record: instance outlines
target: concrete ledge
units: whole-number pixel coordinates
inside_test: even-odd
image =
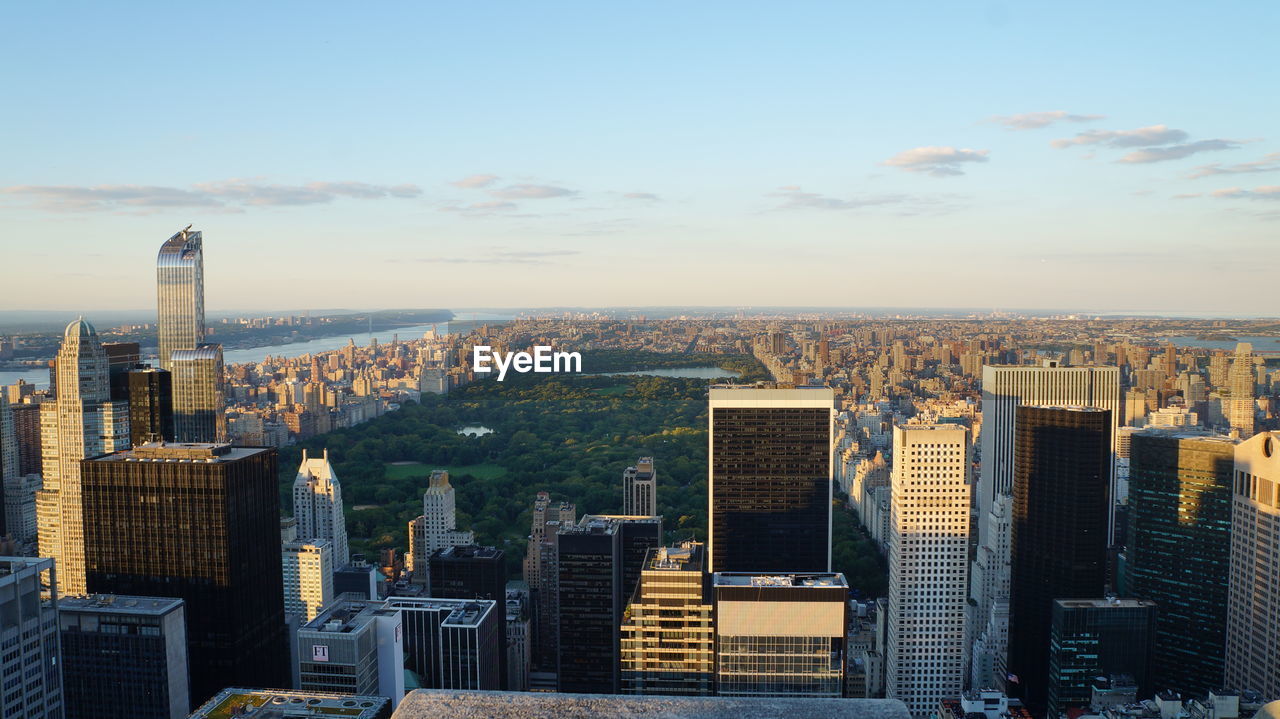
[[[802,699],[715,697],[686,697],[475,691],[415,690],[407,695],[394,714],[393,719],[584,719],[607,719],[614,717],[639,719],[911,719],[905,705],[898,700],[876,699]]]

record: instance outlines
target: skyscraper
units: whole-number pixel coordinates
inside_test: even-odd
[[[623,475],[623,483],[624,515],[639,516],[652,516],[657,514],[656,495],[656,474],[652,457],[641,457],[635,465],[625,469]]]
[[[1047,695],[1048,719],[1065,719],[1076,714],[1072,710],[1089,712],[1095,678],[1125,675],[1134,678],[1141,697],[1150,692],[1149,668],[1154,626],[1158,610],[1155,601],[1109,598],[1105,599],[1057,599],[1052,602],[1049,655],[1049,671]]]
[[[1023,700],[1034,713],[1045,709],[1053,599],[1104,596],[1106,580],[1107,512],[1110,505],[1109,480],[1112,463],[1111,412],[1103,409],[1074,407],[1044,407],[1025,405],[1016,409],[1014,494],[1011,541],[1012,572],[1008,672],[1018,677]]]
[[[967,428],[955,425],[911,425],[894,427],[891,524],[889,544],[889,585],[886,696],[902,700],[914,716],[929,716],[942,700],[959,696],[965,679],[965,629],[968,581],[970,498]]]
[[[157,297],[159,337],[159,361],[161,369],[170,370],[171,353],[176,350],[191,350],[205,342],[206,332],[204,307],[202,233],[198,231],[192,232],[189,226],[171,237],[162,245],[157,258]]]
[[[221,442],[226,438],[225,399],[222,346],[214,344],[203,344],[193,349],[175,349],[170,353],[169,364],[172,380],[174,431],[176,441],[191,443]]]
[[[341,485],[329,461],[326,448],[321,458],[308,458],[305,448],[293,487],[294,515],[297,521],[298,537],[302,539],[321,539],[329,541],[332,546],[334,567],[340,568],[350,564],[349,548],[345,523]]]
[[[523,565],[523,575],[530,588],[532,626],[531,683],[534,679],[552,684],[558,655],[558,557],[557,540],[560,526],[572,526],[576,521],[576,506],[568,502],[553,502],[547,492],[538,492],[534,503],[530,537]]]
[[[828,387],[781,388],[762,386],[717,386],[710,389],[709,422],[709,525],[708,538],[709,572],[824,572],[830,569],[832,478],[831,454],[835,395]]]
[[[0,719],[64,719],[62,666],[60,661],[57,624],[58,604],[56,591],[46,599],[42,585],[42,575],[55,582],[57,571],[53,560],[44,558],[0,557],[0,645],[4,650],[0,655],[0,678],[3,682],[3,689],[0,693]]]
[[[497,601],[500,610],[505,611],[507,576],[505,554],[499,549],[474,545],[463,545],[443,548],[435,551],[430,558],[430,596],[436,598],[485,599]],[[506,631],[500,637],[501,651],[499,657],[500,686],[505,689],[507,682]]]
[[[428,584],[429,558],[436,550],[448,547],[474,544],[474,533],[470,531],[459,531],[456,527],[456,506],[455,493],[446,470],[433,470],[430,476],[429,486],[423,496],[423,514],[409,523],[409,569],[414,573],[416,581]]]
[[[287,686],[289,653],[285,629],[276,456],[275,449],[233,447],[225,444],[147,445],[83,461],[89,592],[182,598],[186,603],[192,705],[197,705],[227,685]]]
[[[111,402],[107,359],[92,325],[81,318],[68,325],[54,364],[59,379],[56,398],[41,405],[41,425],[43,486],[37,498],[37,515],[40,555],[56,559],[60,594],[85,594],[85,550],[86,534],[81,493],[81,459],[128,447],[128,414],[126,402]]]
[[[383,603],[383,607],[399,611],[402,619],[405,668],[414,673],[422,688],[478,690],[501,690],[499,678],[502,639],[505,634],[505,601],[450,599],[392,596]]]
[[[175,437],[171,372],[150,367],[137,367],[127,372],[130,431],[130,444],[135,445],[163,441],[172,441]]]
[[[974,661],[975,667],[992,666],[996,668],[989,680],[1002,688],[1005,677],[1004,665],[1007,648],[1003,640],[1008,636],[1007,615],[995,604],[1010,596],[1010,542],[1015,464],[1015,424],[1017,407],[1021,405],[1048,405],[1095,407],[1110,410],[1113,433],[1121,412],[1119,367],[1065,367],[1055,360],[1044,360],[1040,366],[982,366],[982,430],[979,436],[980,475],[974,489],[976,496],[978,545],[971,570],[970,595],[973,601],[972,637],[976,640]],[[1114,469],[1108,468],[1108,483],[1113,483]]]
[[[1264,432],[1236,446],[1234,467],[1232,534],[1226,639],[1225,682],[1227,686],[1253,689],[1268,697],[1280,696],[1280,622],[1280,523],[1280,432]]]
[[[718,693],[722,696],[842,697],[845,663],[848,587],[843,575],[829,573],[765,575],[746,573],[717,573],[711,578],[716,601],[715,642]]]
[[[332,603],[335,596],[333,584],[334,571],[332,546],[328,540],[313,539],[282,543],[282,569],[285,612],[298,615],[303,623],[311,621],[325,607]]]
[[[631,694],[682,695],[709,695],[714,693],[715,664],[713,607],[704,572],[704,544],[687,542],[677,547],[662,547],[649,550],[637,588],[624,613],[621,628],[621,692]]]
[[[405,692],[404,640],[401,610],[386,607],[383,602],[342,600],[328,608],[297,631],[297,649],[301,691],[390,697],[393,707],[399,703]]]
[[[1151,671],[1152,690],[1175,690],[1199,696],[1222,689],[1223,656],[1226,639],[1227,590],[1230,568],[1232,485],[1235,443],[1232,439],[1183,432],[1148,430],[1131,435],[1129,482],[1129,526],[1126,559],[1126,595],[1158,603]]]
[[[1255,400],[1254,391],[1255,377],[1251,343],[1238,343],[1230,367],[1227,380],[1228,393],[1224,401],[1224,412],[1232,430],[1237,431],[1243,440],[1253,436],[1255,423]]]
[[[13,414],[7,396],[0,395],[0,515],[6,514],[4,510],[5,485],[7,481],[18,476],[19,458],[15,431]],[[0,539],[6,537],[9,531],[5,516],[0,516]]]
[[[58,619],[61,641],[64,694],[68,717],[79,719],[184,719],[189,713],[188,669],[184,603],[181,599],[106,595],[65,598],[58,603]]]

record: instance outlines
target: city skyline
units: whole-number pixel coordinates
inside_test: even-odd
[[[0,121],[13,146],[0,176],[0,216],[11,230],[5,257],[17,266],[57,264],[47,273],[18,273],[0,292],[2,306],[133,308],[152,304],[142,258],[159,238],[191,223],[207,234],[209,307],[334,306],[335,285],[377,306],[611,306],[653,303],[646,283],[616,283],[618,271],[663,277],[668,304],[684,305],[1073,307],[1083,310],[1181,310],[1238,314],[1263,305],[1280,189],[1276,139],[1267,135],[1278,100],[1255,90],[1271,80],[1257,53],[1278,10],[1269,5],[1128,7],[1075,13],[995,4],[933,8],[924,20],[904,9],[824,4],[743,12],[723,3],[669,11],[638,6],[436,7],[398,6],[350,18],[342,9],[276,7],[226,12],[156,6],[143,13],[113,14],[86,6],[69,17],[36,6],[14,9],[13,23],[25,29],[0,51],[18,110]],[[176,52],[156,63],[156,41],[195,28],[210,52]],[[1169,299],[1176,287],[1206,287],[1199,296]],[[391,40],[403,27],[415,28],[417,42]],[[706,282],[708,268],[736,282]],[[64,289],[56,300],[46,289],[51,279]]]

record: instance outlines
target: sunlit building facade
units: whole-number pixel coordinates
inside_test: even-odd
[[[157,314],[159,333],[159,361],[161,369],[170,370],[171,353],[176,350],[190,350],[205,342],[206,332],[203,287],[203,265],[202,232],[190,230],[189,226],[171,237],[162,246],[157,257]]]
[[[1225,680],[1227,686],[1252,688],[1267,697],[1279,697],[1280,693],[1280,616],[1280,432],[1264,432],[1237,446],[1234,467],[1232,544],[1228,599]]]
[[[297,521],[298,538],[327,540],[332,544],[333,562],[336,568],[346,567],[350,562],[349,548],[345,523],[341,485],[330,463],[327,450],[319,457],[308,457],[305,449],[293,486],[294,517]]]
[[[687,542],[677,547],[663,547],[650,550],[640,576],[639,584],[624,613],[621,628],[621,691],[627,694],[687,695],[706,695],[714,693],[714,638],[713,609],[706,587],[704,544]]]

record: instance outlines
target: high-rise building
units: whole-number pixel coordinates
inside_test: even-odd
[[[381,580],[376,567],[362,560],[360,560],[346,566],[335,569],[334,576],[334,592],[336,597],[345,594],[352,594],[362,599],[371,600],[379,599],[378,585]]]
[[[41,413],[41,405],[37,403],[23,404],[13,404],[11,399],[10,405],[16,442],[19,465],[18,470],[19,475],[42,474]]]
[[[43,484],[37,499],[39,554],[56,560],[60,594],[85,594],[85,553],[86,531],[81,493],[81,461],[85,458],[126,448],[128,441],[128,415],[126,402],[111,402],[107,359],[92,325],[80,318],[68,325],[54,363],[59,381],[55,399],[41,404],[41,425]]]
[[[1011,543],[1012,572],[1008,664],[1008,673],[1018,677],[1023,701],[1035,714],[1045,710],[1049,649],[1053,601],[1060,598],[1104,596],[1106,587],[1107,512],[1110,505],[1109,482],[1112,460],[1112,416],[1109,410],[1078,407],[1047,407],[1024,405],[1016,409],[1015,461]]]
[[[485,547],[474,545],[463,545],[436,550],[429,559],[430,573],[430,596],[436,598],[485,599],[497,601],[500,609],[505,609],[507,576],[505,556],[504,552],[493,547]],[[507,681],[506,631],[502,633],[499,673],[501,687],[506,688]]]
[[[832,445],[834,393],[827,387],[780,388],[763,386],[717,386],[710,389],[709,418],[709,508],[708,549],[710,572],[829,572],[831,559]]]
[[[747,573],[716,573],[712,579],[716,608],[716,684],[720,696],[842,697],[844,676],[848,589],[843,575],[830,573],[773,575],[758,575]]]
[[[297,614],[304,623],[315,618],[322,608],[331,604],[335,596],[333,584],[334,571],[332,546],[328,540],[318,539],[282,543],[282,569],[285,613]]]
[[[149,444],[83,461],[88,592],[182,598],[186,603],[192,705],[197,705],[227,685],[285,686],[289,678],[281,556],[279,552],[280,522],[276,451],[268,448],[243,448],[222,444]]]
[[[18,476],[19,456],[14,425],[13,415],[7,395],[0,395],[0,541],[9,535],[7,516],[5,496],[9,479]]]
[[[57,625],[58,602],[56,592],[49,592],[43,581],[56,587],[56,569],[54,560],[17,557],[0,557],[0,654],[0,719],[63,719],[65,715],[63,699],[63,682]]]
[[[1230,572],[1232,489],[1235,442],[1228,438],[1182,432],[1147,430],[1131,435],[1125,594],[1158,604],[1151,668],[1151,689],[1172,689],[1201,697],[1222,688],[1223,658],[1226,641],[1227,588]]]
[[[343,600],[329,607],[297,630],[296,638],[299,667],[299,689],[306,692],[329,692],[339,694],[385,696],[391,699],[393,707],[399,703],[405,693],[402,616],[400,610],[386,607],[383,602]]]
[[[621,627],[621,692],[628,694],[687,695],[714,695],[715,666],[713,608],[704,571],[705,556],[704,545],[688,541],[678,547],[662,547],[649,550],[638,585],[623,615]]]
[[[970,508],[968,430],[959,425],[910,425],[894,427],[889,552],[889,583],[886,696],[902,700],[914,716],[928,717],[942,700],[959,696],[965,680]]]
[[[584,515],[576,526],[562,526],[558,528],[556,565],[558,576],[557,587],[559,648],[557,679],[558,690],[585,693],[617,693],[619,684],[619,655],[618,630],[625,607],[640,576],[648,550],[661,545],[662,531],[661,517],[641,517],[606,515]]]
[[[1268,697],[1280,697],[1280,619],[1280,468],[1280,432],[1263,432],[1236,446],[1234,466],[1232,534],[1226,636],[1225,681],[1227,686],[1253,689]]]
[[[403,631],[403,649],[406,669],[414,673],[419,685],[424,688],[473,690],[500,690],[499,672],[502,637],[505,633],[505,601],[424,598],[420,597],[389,597],[382,606],[401,612]]]
[[[128,392],[130,431],[131,446],[154,442],[175,440],[171,373],[157,368],[147,367],[135,367],[126,373]]]
[[[6,518],[6,531],[14,541],[24,544],[35,542],[38,536],[37,498],[42,487],[42,478],[37,474],[28,474],[5,479],[3,483],[3,512]]]
[[[327,448],[321,458],[309,458],[304,448],[302,461],[293,485],[294,516],[297,521],[298,537],[304,539],[322,539],[331,542],[334,567],[344,567],[351,563],[345,521],[341,485],[329,461]]]
[[[996,601],[1010,597],[1010,542],[1015,461],[1015,424],[1017,407],[1023,405],[1083,406],[1110,410],[1113,432],[1121,413],[1120,375],[1118,367],[1101,366],[1065,367],[1055,360],[1045,360],[1038,366],[984,366],[982,370],[982,430],[979,436],[980,475],[975,485],[978,541],[971,572],[970,595],[973,601],[973,624],[971,635],[987,654],[973,657],[975,665],[993,665],[997,667],[993,677],[998,688],[1002,688],[1006,673],[1002,669],[1007,648],[1001,640],[1008,635],[1008,626],[996,624],[1005,613],[993,610]],[[1108,470],[1108,484],[1113,483],[1114,468]]]
[[[656,493],[657,480],[652,457],[641,457],[636,464],[625,469],[623,475],[623,483],[624,515],[639,516],[652,516],[657,514]]]
[[[1049,655],[1049,671],[1047,693],[1047,719],[1063,719],[1089,712],[1096,678],[1123,675],[1134,678],[1140,696],[1148,695],[1150,684],[1149,665],[1157,611],[1157,603],[1145,600],[1106,598],[1102,599],[1057,599],[1052,603]]]
[[[409,570],[414,573],[416,581],[428,584],[429,558],[436,550],[448,547],[474,544],[474,533],[470,531],[459,531],[456,527],[455,489],[451,486],[447,470],[433,470],[430,476],[429,486],[423,496],[423,514],[409,523]]]
[[[159,361],[161,369],[170,370],[171,353],[176,350],[191,350],[205,342],[206,332],[204,307],[202,233],[198,231],[192,232],[189,226],[171,237],[162,245],[157,258],[157,297],[159,337]]]
[[[106,595],[63,598],[58,607],[66,714],[77,719],[185,719],[189,711],[188,669],[184,603],[181,599]]]
[[[1230,367],[1227,379],[1227,393],[1223,409],[1231,429],[1243,439],[1253,436],[1255,423],[1255,375],[1251,343],[1238,343]]]
[[[530,681],[538,680],[554,687],[554,674],[558,656],[558,547],[557,540],[560,526],[572,526],[576,521],[576,506],[568,502],[552,502],[548,493],[539,491],[534,502],[530,536],[523,565],[523,575],[530,588],[532,645],[531,654]]]
[[[169,364],[172,380],[174,435],[178,442],[195,443],[221,442],[226,438],[225,400],[223,360],[221,345],[203,344],[193,349],[175,349],[170,353]]]
[[[390,719],[392,715],[392,702],[386,696],[369,696],[274,689],[252,689],[229,687],[217,693],[190,715],[188,719],[223,719],[227,717],[252,716],[262,719],[311,719],[319,717],[340,716],[344,719]]]
[[[506,593],[506,631],[507,661],[507,683],[505,688],[509,691],[529,691],[532,642],[531,621],[529,609],[529,592],[524,589],[508,589]]]

